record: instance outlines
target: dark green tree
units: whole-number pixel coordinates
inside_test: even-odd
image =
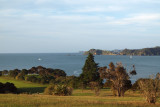
[[[80,79],[84,89],[89,83],[95,81],[93,82],[97,82],[101,84],[102,83],[102,79],[100,79],[100,76],[98,70],[98,65],[99,64],[95,63],[93,54],[89,53],[89,54],[82,69],[83,72],[80,74]]]
[[[0,71],[0,76],[2,76],[2,71]]]

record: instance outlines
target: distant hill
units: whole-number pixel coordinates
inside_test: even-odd
[[[87,54],[92,53],[94,55],[117,55],[117,53],[116,52],[103,50],[97,49],[90,49],[89,51],[85,51],[84,54],[85,55],[89,55]]]
[[[160,47],[158,46],[156,47],[150,48],[136,49],[131,49],[117,50],[110,51],[97,49],[91,49],[88,51],[86,51],[85,50],[84,55],[88,55],[88,53],[92,53],[94,55],[129,55],[144,56],[156,56],[160,55]]]
[[[136,49],[131,49],[133,50],[129,49],[124,49],[121,53],[120,51],[120,55],[131,55],[144,56],[153,56],[160,55],[160,47],[153,47],[155,48],[150,48]]]

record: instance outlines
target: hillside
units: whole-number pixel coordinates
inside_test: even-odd
[[[88,55],[88,53],[92,53],[94,55],[130,55],[145,56],[156,56],[160,55],[160,47],[152,47],[154,48],[150,48],[136,49],[129,49],[117,50],[109,51],[97,49],[90,49],[89,51],[85,51],[84,54],[84,55]]]
[[[15,84],[15,85],[18,89],[18,91],[22,93],[27,93],[25,92],[30,93],[38,93],[36,92],[40,93],[43,93],[44,89],[48,86],[46,85],[45,85],[34,83],[28,81],[20,80],[16,80],[11,78],[5,77],[0,77],[0,82],[4,83],[9,82]]]
[[[84,54],[85,55],[89,55],[87,54],[92,53],[94,55],[115,55],[117,54],[111,51],[102,50],[98,49],[90,49],[89,51],[85,51]]]
[[[131,50],[129,49],[124,49],[121,53],[120,51],[120,55],[132,55],[145,56],[151,56],[160,55],[160,47],[153,47],[155,48],[150,48],[136,49]]]

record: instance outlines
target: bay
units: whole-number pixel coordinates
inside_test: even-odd
[[[77,76],[82,72],[82,68],[85,62],[87,56],[76,53],[36,53],[32,54],[0,54],[0,71],[4,70],[23,69],[29,69],[34,66],[38,66],[40,65],[49,68],[57,69],[61,69],[65,71],[67,74],[68,75],[73,75]],[[102,55],[96,55],[95,58],[95,62],[99,64],[100,67],[105,66],[109,66],[107,65],[111,62],[117,63],[115,62],[122,62],[122,63],[126,68],[129,73],[130,69],[131,71],[132,65],[135,65],[137,73],[137,75],[132,77],[131,78],[132,82],[133,82],[140,78],[147,78],[151,75],[155,75],[156,73],[160,72],[160,56],[131,56],[133,57],[127,56],[120,56]]]

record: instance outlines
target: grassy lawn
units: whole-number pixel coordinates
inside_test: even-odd
[[[20,92],[24,92],[35,93],[40,92],[38,93],[43,93],[44,89],[48,86],[46,85],[38,84],[26,81],[21,80],[17,80],[10,78],[4,77],[0,77],[0,82],[5,83],[7,82],[14,83],[16,87],[17,87]]]
[[[94,92],[88,89],[83,90],[83,91],[80,89],[74,89],[72,96],[58,96],[48,95],[38,94],[35,92],[43,92],[43,90],[46,86],[47,85],[36,84],[29,82],[16,80],[14,79],[5,78],[0,77],[0,82],[6,83],[4,82],[10,82],[15,84],[17,88],[24,92],[25,91],[30,91],[34,94],[0,94],[0,107],[140,107],[155,107],[155,106],[159,107],[160,105],[160,100],[158,99],[156,104],[155,105],[147,104],[144,97],[140,94],[137,92],[134,93],[131,91],[126,92],[125,97],[115,97],[112,95],[112,91],[109,89],[101,89],[100,94],[99,96],[95,96]]]

